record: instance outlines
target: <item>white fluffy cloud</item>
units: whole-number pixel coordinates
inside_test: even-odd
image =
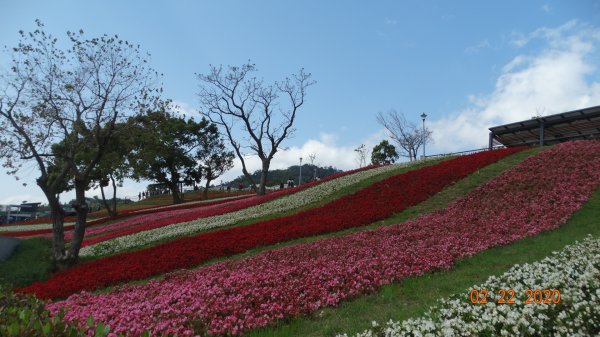
[[[515,57],[505,66],[496,82],[495,89],[490,95],[470,97],[471,107],[429,123],[434,133],[435,149],[442,152],[483,147],[487,145],[488,127],[528,119],[538,114],[544,115],[562,112],[600,104],[600,85],[597,74],[598,51],[594,47],[600,40],[600,29],[586,26],[573,21],[554,29],[541,28],[528,35],[521,34],[513,43],[520,47],[524,47],[534,40],[541,40],[548,46],[536,55],[523,53]]]

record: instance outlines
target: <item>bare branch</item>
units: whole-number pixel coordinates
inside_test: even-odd
[[[263,195],[266,178],[271,160],[280,147],[281,143],[293,133],[293,125],[298,109],[303,105],[307,87],[314,84],[309,73],[305,73],[303,69],[296,74],[280,83],[276,82],[272,85],[266,85],[250,75],[257,70],[255,65],[249,62],[240,67],[228,66],[228,72],[224,73],[222,65],[218,67],[212,66],[208,75],[197,74],[200,84],[199,96],[201,105],[201,113],[209,119],[225,129],[227,136],[243,166],[245,171],[245,160],[240,148],[250,148],[262,161],[262,172],[260,186],[258,193]],[[234,122],[225,122],[225,116],[241,123],[241,129],[234,130]],[[243,143],[236,140],[238,136],[236,131],[240,131],[247,136]],[[288,107],[282,108],[282,101],[286,101]],[[250,180],[250,175],[245,173]]]
[[[407,157],[411,160],[416,160],[418,150],[425,142],[429,142],[431,138],[431,132],[427,129],[424,130],[407,121],[404,115],[394,110],[390,110],[385,114],[380,111],[377,115],[377,122],[387,130],[389,137],[397,143],[401,147],[400,155]]]

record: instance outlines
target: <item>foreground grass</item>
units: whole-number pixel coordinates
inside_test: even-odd
[[[593,195],[583,208],[576,212],[568,222],[558,229],[545,232],[533,237],[526,238],[509,245],[492,248],[466,259],[459,260],[452,270],[429,273],[422,276],[404,279],[401,284],[394,284],[383,287],[377,292],[345,303],[339,307],[324,309],[311,318],[299,318],[286,322],[281,322],[277,327],[252,331],[248,336],[334,336],[338,333],[353,333],[360,332],[370,327],[372,321],[384,322],[390,319],[397,321],[421,315],[440,298],[462,293],[468,297],[468,287],[483,282],[490,276],[505,273],[512,265],[538,261],[569,244],[582,239],[589,234],[600,237],[600,188]],[[410,213],[401,217],[412,217]]]
[[[47,279],[53,270],[53,264],[51,256],[52,245],[50,240],[45,238],[31,238],[33,239],[22,240],[11,258],[4,262],[0,262],[0,284],[8,284],[17,287],[27,285],[33,282]]]

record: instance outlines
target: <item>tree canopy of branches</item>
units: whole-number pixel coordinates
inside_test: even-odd
[[[130,138],[131,134],[128,124],[124,123],[115,123],[112,135],[105,147],[103,155],[89,175],[89,182],[88,189],[99,187],[101,192],[102,197],[101,201],[109,216],[113,217],[117,217],[117,186],[122,185],[123,180],[128,176],[131,170],[127,158],[132,149]],[[88,146],[90,148],[80,151],[75,157],[75,162],[79,165],[90,161],[94,155],[94,139],[81,139],[82,147]],[[63,158],[60,154],[67,151],[68,142],[64,140],[59,143],[53,145],[52,150],[54,157],[53,167],[62,167],[62,162]],[[67,177],[71,181],[66,181],[60,192],[72,190],[75,186],[72,177]],[[111,201],[107,200],[104,188],[110,185],[112,185],[112,196]]]
[[[29,163],[35,165],[40,174],[36,181],[48,200],[53,220],[53,254],[58,268],[63,269],[76,262],[85,231],[85,226],[88,209],[84,198],[91,174],[105,153],[106,147],[113,135],[114,125],[128,113],[138,111],[140,101],[153,97],[153,82],[157,75],[147,64],[146,55],[141,54],[138,47],[115,36],[103,36],[85,39],[83,32],[67,32],[69,48],[61,49],[56,38],[44,32],[44,25],[38,20],[36,30],[30,33],[20,32],[20,41],[17,46],[6,52],[13,55],[11,65],[0,80],[0,155],[9,173],[16,174],[23,165]],[[73,181],[76,197],[73,206],[78,213],[73,238],[69,247],[65,246],[63,223],[64,213],[58,198],[65,181]],[[63,143],[61,151],[52,152],[52,144]],[[76,160],[83,151],[89,151],[86,160]]]
[[[378,144],[374,146],[371,155],[371,160],[372,164],[378,165],[387,164],[391,164],[395,162],[399,157],[396,151],[395,147],[386,140],[383,140]]]
[[[293,126],[299,108],[304,104],[307,88],[313,84],[310,73],[305,73],[303,69],[285,80],[271,84],[266,84],[251,75],[258,70],[254,64],[248,63],[241,66],[231,66],[227,68],[211,66],[209,74],[201,74],[197,75],[200,85],[199,97],[201,104],[201,113],[224,130],[237,156],[242,164],[242,172],[259,195],[265,193],[265,186],[271,161],[285,139],[289,137],[294,131]],[[245,150],[249,150],[261,160],[261,175],[258,189],[250,173],[247,171]],[[245,138],[240,138],[237,133],[240,129]],[[284,105],[284,101],[289,104]]]
[[[143,115],[137,116],[130,121],[134,126],[135,149],[130,158],[133,169],[133,177],[138,179],[143,178],[155,181],[166,185],[171,192],[174,204],[184,202],[179,187],[181,183],[199,183],[202,177],[204,165],[210,166],[211,171],[209,179],[214,179],[216,174],[225,169],[217,166],[227,161],[223,158],[224,146],[219,134],[217,126],[204,118],[199,122],[176,116],[171,112],[169,104],[165,103],[158,108]],[[198,160],[204,160],[210,163],[198,164]]]
[[[113,135],[107,144],[105,154],[99,162],[91,176],[91,184],[100,188],[102,204],[110,217],[116,217],[118,213],[117,206],[117,187],[122,186],[124,179],[130,176],[131,172],[131,167],[128,159],[129,155],[133,149],[133,142],[130,125],[127,123],[116,123]],[[112,189],[112,195],[109,202],[104,189],[110,185]]]
[[[431,136],[432,132],[426,128],[417,127],[414,123],[407,121],[403,114],[391,109],[386,114],[379,112],[377,116],[377,122],[385,128],[390,136],[399,146],[401,150],[400,155],[408,158],[412,161],[417,159],[417,153],[419,148],[426,142],[431,142]]]

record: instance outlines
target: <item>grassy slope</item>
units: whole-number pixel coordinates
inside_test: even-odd
[[[519,241],[511,245],[493,248],[469,258],[459,261],[451,271],[442,271],[406,279],[400,284],[395,284],[384,287],[378,292],[345,303],[337,308],[329,308],[321,311],[314,318],[298,318],[288,322],[283,322],[277,327],[249,332],[249,336],[331,336],[341,332],[354,333],[368,328],[373,320],[381,322],[391,319],[399,320],[420,315],[439,298],[462,292],[468,297],[466,289],[471,285],[482,282],[491,275],[501,274],[514,264],[535,261],[591,233],[600,237],[600,189],[567,224],[558,229]],[[400,222],[417,216],[423,213],[443,208],[452,201],[505,170],[539,149],[533,149],[512,156],[485,168],[456,183],[425,202],[367,228]],[[32,252],[21,257],[19,252],[8,262],[0,264],[0,275],[6,277],[7,271],[19,266],[38,266],[30,269],[44,271],[44,254],[38,254],[45,249],[37,249],[45,245],[48,253],[50,244],[46,242],[22,246]],[[365,229],[364,227],[322,236],[296,240],[287,244],[312,241],[322,237],[338,235]],[[274,247],[262,247],[232,258],[255,254]],[[20,280],[32,277],[26,274],[19,276],[13,274],[13,280]],[[364,187],[370,183],[364,182]]]
[[[0,262],[0,283],[16,286],[21,286],[29,284],[35,281],[43,280],[48,278],[53,269],[53,264],[51,258],[51,250],[52,245],[50,240],[45,238],[33,238],[26,240],[22,240],[11,258],[4,262]]]
[[[338,333],[351,333],[360,332],[370,327],[372,321],[384,322],[390,319],[401,320],[422,314],[440,298],[463,292],[468,297],[468,287],[485,281],[489,276],[503,273],[515,264],[537,261],[553,252],[590,234],[600,237],[600,190],[598,190],[583,207],[564,225],[556,230],[545,232],[537,236],[524,239],[509,245],[491,248],[472,257],[458,261],[452,270],[431,273],[418,277],[407,278],[400,284],[394,284],[383,287],[378,292],[347,302],[336,308],[328,308],[319,312],[314,318],[297,318],[273,328],[252,331],[248,336],[333,336]],[[468,190],[467,185],[473,186],[477,180],[484,181],[491,170],[495,171],[499,167],[497,163],[459,182],[425,202],[384,221],[386,223],[406,220],[424,212],[442,208],[451,200],[462,195]],[[525,153],[508,158],[513,160]],[[498,164],[507,164],[507,159]]]

